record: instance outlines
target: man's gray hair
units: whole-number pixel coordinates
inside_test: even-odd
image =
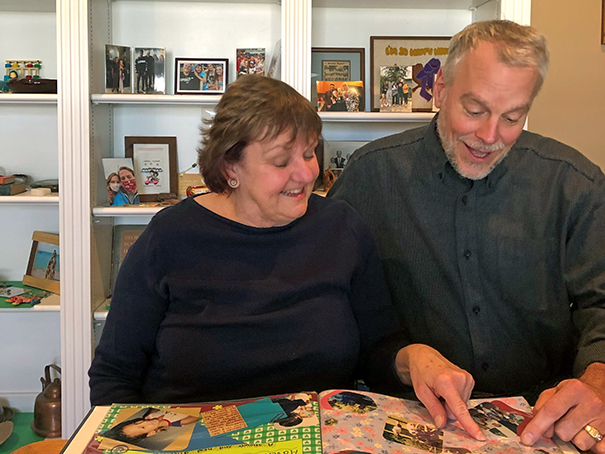
[[[446,86],[452,85],[457,67],[467,53],[476,48],[480,42],[488,42],[496,44],[499,60],[507,65],[523,67],[530,66],[536,66],[539,72],[539,76],[533,91],[533,96],[537,95],[546,76],[549,62],[549,54],[545,37],[530,26],[524,26],[508,20],[492,20],[472,23],[455,35],[450,42],[448,57],[443,67],[443,75]]]

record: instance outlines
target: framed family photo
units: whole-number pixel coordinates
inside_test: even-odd
[[[113,45],[107,44],[105,47],[105,71],[106,75],[105,84],[105,93],[110,93],[114,94],[123,93],[132,93],[131,82],[131,48],[126,46]]]
[[[34,231],[32,237],[32,246],[26,272],[23,278],[23,284],[42,289],[58,294],[60,293],[60,264],[59,235],[36,231]]]
[[[357,112],[364,111],[364,89],[363,82],[359,81],[316,81],[317,109],[318,112]]]
[[[178,192],[177,163],[177,150],[176,137],[143,137],[125,136],[125,156],[132,159],[139,197],[141,202],[158,202],[161,194],[173,193],[175,197]]]
[[[317,105],[318,101],[318,82],[326,81],[341,82],[354,81],[361,82],[361,86],[365,87],[365,48],[314,47],[312,48],[311,75],[311,94],[312,92],[311,102]],[[365,108],[365,93],[362,89],[359,110],[364,112]]]
[[[381,111],[382,92],[385,84],[381,85],[381,68],[388,67],[412,67],[409,88],[411,92],[411,101],[412,111],[419,112],[433,112],[433,84],[438,71],[447,57],[450,37],[408,37],[386,36],[370,36],[370,101],[371,111]]]
[[[175,94],[198,94],[202,95],[219,94],[224,93],[228,80],[229,59],[175,58]]]
[[[236,51],[236,59],[237,79],[243,75],[252,74],[265,75],[265,65],[266,55],[265,48],[238,48]]]
[[[133,93],[159,94],[165,94],[166,83],[165,82],[165,49],[152,47],[134,47],[134,74]]]

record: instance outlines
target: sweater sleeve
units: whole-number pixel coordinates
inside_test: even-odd
[[[360,372],[366,383],[374,392],[397,393],[408,390],[400,380],[395,367],[395,358],[399,350],[409,344],[400,324],[389,294],[379,257],[369,232],[359,218],[359,225],[356,232],[360,246],[360,259],[359,264],[352,277],[351,286],[351,303],[357,322],[360,334],[361,347],[360,358]]]
[[[154,235],[153,221],[132,246],[125,258],[118,274],[106,323],[89,372],[92,405],[105,405],[113,403],[134,403],[142,401],[141,390],[154,351],[157,332],[166,312],[168,303],[167,299],[160,294],[154,278],[154,269],[156,244],[153,238],[161,238],[161,235]]]

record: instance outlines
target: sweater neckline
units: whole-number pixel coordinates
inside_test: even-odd
[[[309,198],[307,210],[304,215],[285,225],[272,227],[256,227],[248,225],[226,218],[203,206],[194,199],[197,197],[202,197],[207,194],[202,194],[194,197],[190,197],[190,203],[206,214],[206,215],[219,222],[230,227],[247,233],[258,234],[270,234],[289,230],[300,223],[303,219],[307,217],[312,204],[314,204],[314,198],[318,196],[312,193],[310,198]]]

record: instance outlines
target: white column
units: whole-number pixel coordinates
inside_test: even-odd
[[[90,409],[87,372],[92,358],[92,335],[90,285],[91,278],[90,267],[91,261],[90,208],[89,116],[88,11],[86,0],[57,0],[58,90],[59,164],[60,197],[61,317],[62,412],[62,438],[69,438]]]
[[[312,0],[282,0],[281,19],[282,52],[281,67],[282,80],[290,85],[309,100],[311,96],[311,34]]]
[[[511,20],[522,25],[530,25],[531,13],[531,0],[501,0],[501,19]]]

